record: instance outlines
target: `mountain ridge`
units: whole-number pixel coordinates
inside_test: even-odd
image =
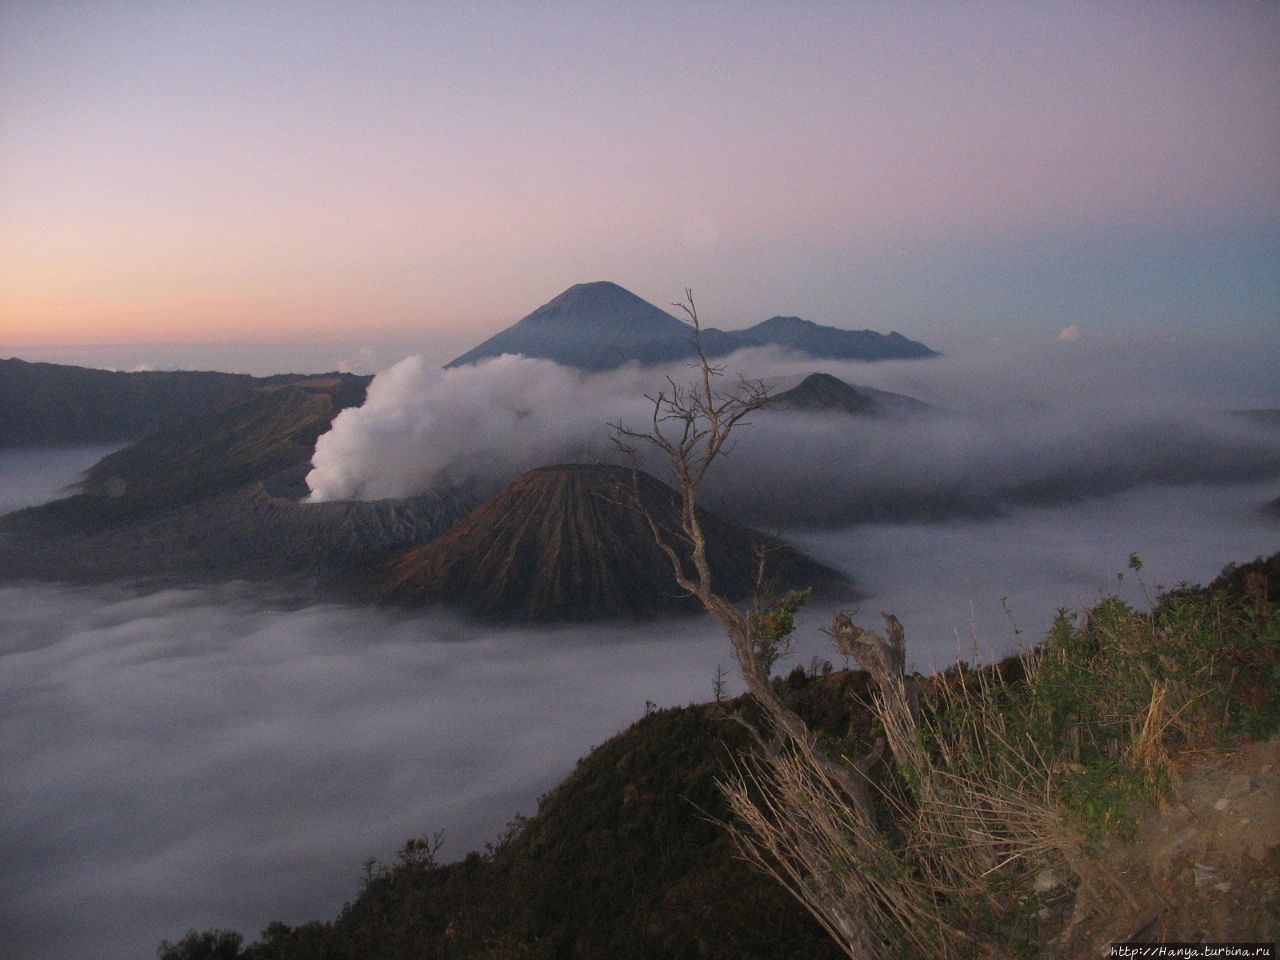
[[[371,378],[338,373],[312,374],[283,374],[266,377],[211,371],[148,371],[122,372],[9,358],[0,360],[0,446],[77,444],[135,440],[263,390],[323,381],[361,396]]]
[[[131,578],[161,586],[233,578],[273,581],[349,595],[362,567],[374,558],[442,534],[479,499],[474,492],[445,488],[402,500],[316,504],[297,502],[303,486],[298,475],[310,462],[316,441],[342,407],[363,397],[363,384],[355,377],[358,395],[350,392],[353,380],[310,378],[304,384],[261,390],[153,434],[103,459],[88,471],[82,493],[0,517],[0,577],[31,577],[86,582]]]
[[[683,321],[608,280],[576,284],[508,327],[446,364],[446,368],[468,365],[509,352],[587,370],[608,370],[633,361],[646,366],[692,358],[691,329]],[[775,316],[743,330],[731,331],[704,327],[703,347],[708,356],[724,356],[743,348],[775,346],[820,358],[865,360],[925,358],[936,355],[935,351],[894,331],[888,335],[869,330],[850,331],[818,324],[796,317]]]

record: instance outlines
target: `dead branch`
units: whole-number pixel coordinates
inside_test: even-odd
[[[712,363],[704,350],[697,308],[691,290],[685,289],[685,300],[676,305],[686,317],[695,354],[696,377],[692,384],[679,384],[668,376],[666,388],[648,397],[652,405],[649,431],[636,431],[619,422],[612,425],[613,443],[631,461],[634,502],[645,515],[656,544],[670,562],[676,584],[696,597],[724,629],[748,692],[763,709],[776,737],[804,744],[824,773],[845,792],[857,812],[870,823],[875,819],[867,773],[875,759],[847,766],[822,754],[805,722],[784,703],[770,684],[770,663],[763,653],[760,620],[716,592],[698,502],[703,481],[717,458],[727,453],[733,430],[771,399],[767,384],[740,377],[733,388],[720,389],[717,381],[724,376],[723,366]],[[650,513],[641,506],[638,491],[638,468],[641,446],[651,447],[663,454],[673,470],[680,499],[680,528],[689,548],[688,563]],[[764,556],[760,557],[756,584],[764,585]]]

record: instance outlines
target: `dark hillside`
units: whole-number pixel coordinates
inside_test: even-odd
[[[260,390],[237,402],[194,416],[104,458],[87,473],[85,491],[112,499],[120,512],[135,514],[215,495],[251,482],[267,479],[294,466],[309,463],[317,438],[326,431],[342,406],[363,402],[363,385],[351,377]]]
[[[30,363],[16,358],[0,360],[0,446],[98,443],[106,441],[134,440],[198,414],[248,396],[260,389],[318,379],[303,375],[282,375],[265,378],[217,372],[175,371],[116,372],[49,363]],[[349,388],[359,387],[360,394],[370,378],[342,376],[341,381]],[[326,378],[337,379],[338,374],[325,374]]]
[[[434,865],[423,843],[411,841],[395,864],[372,870],[355,900],[334,921],[288,926],[274,923],[243,955],[244,960],[446,960],[520,958],[527,960],[778,960],[832,960],[839,955],[815,921],[770,880],[741,862],[723,829],[714,820],[728,814],[714,782],[728,770],[732,755],[746,746],[744,732],[710,705],[656,711],[586,755],[566,780],[540,800],[537,815],[516,824],[512,835],[494,848],[447,865]],[[787,681],[813,709],[844,717],[835,732],[844,732],[852,696],[867,693],[861,674],[837,674],[823,678],[794,678]]]
[[[0,577],[31,578],[91,583],[136,578],[155,586],[238,579],[281,582],[350,599],[363,599],[364,571],[390,554],[431,539],[449,529],[476,501],[466,491],[446,490],[400,500],[305,503],[271,494],[261,481],[225,493],[153,511],[127,515],[115,512],[110,498],[83,495],[0,518]]]

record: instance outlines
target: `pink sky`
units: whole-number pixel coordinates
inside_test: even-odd
[[[1280,203],[1280,8],[1269,4],[637,4],[603,10],[588,4],[97,3],[89,5],[0,3],[0,354],[59,344],[483,338],[575,282],[609,278],[660,304],[692,285],[725,327],[792,312],[826,323],[901,329],[909,335],[1040,325],[1049,337],[1069,325],[1275,321]]]

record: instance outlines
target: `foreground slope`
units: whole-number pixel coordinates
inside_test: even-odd
[[[333,921],[269,926],[259,943],[240,953],[232,945],[227,960],[442,960],[446,958],[546,960],[835,960],[839,955],[816,922],[779,887],[744,863],[716,819],[729,815],[715,782],[729,771],[734,753],[747,748],[747,736],[715,707],[703,705],[655,711],[591,751],[561,783],[538,801],[536,816],[513,820],[509,835],[489,849],[440,866],[428,855],[430,838],[411,839],[394,865],[370,869],[357,895]],[[803,684],[810,715],[836,717],[842,703],[868,692],[860,676],[845,674]],[[203,954],[161,953],[163,960],[193,960]]]
[[[986,697],[1014,722],[1037,718],[1035,758],[1051,776],[1052,819],[1028,818],[1033,830],[1047,821],[1052,842],[1087,840],[1075,859],[1041,869],[1042,850],[1027,848],[986,890],[936,887],[934,901],[942,911],[978,898],[971,941],[953,956],[1096,957],[1110,940],[1271,940],[1280,934],[1280,777],[1277,772],[1280,689],[1273,681],[1280,667],[1280,555],[1227,570],[1209,589],[1176,590],[1147,613],[1107,598],[1078,621],[1061,616],[1045,639],[1037,669],[1028,670],[1034,650],[977,672],[962,665],[943,675],[921,679],[923,708],[947,720],[924,733],[930,739],[960,732],[952,743],[986,772],[1008,743],[967,736],[977,698]],[[221,943],[227,960],[327,960],[447,958],[756,960],[839,955],[820,930],[778,886],[746,868],[717,821],[728,814],[716,783],[750,744],[740,725],[728,719],[733,702],[654,712],[595,749],[497,844],[448,865],[435,862],[430,841],[414,837],[389,867],[370,867],[356,898],[333,921],[269,925],[259,941],[242,950],[239,934],[210,931],[161,948],[160,960],[196,960],[202,945]],[[882,731],[865,709],[873,697],[865,673],[795,670],[776,687],[829,748],[858,757]],[[1165,700],[1151,701],[1152,689],[1186,701],[1156,730],[1150,724]],[[882,817],[906,817],[911,809],[884,806]],[[885,790],[902,789],[880,770],[876,775]],[[983,843],[960,846],[983,857]],[[947,704],[960,708],[953,728]]]
[[[610,466],[574,464],[532,470],[464,518],[448,534],[396,557],[379,592],[383,598],[404,602],[446,601],[488,616],[526,620],[585,620],[615,617],[648,617],[657,613],[693,610],[697,605],[674,585],[670,561],[655,544],[646,516],[652,517],[673,545],[688,557],[679,534],[679,500],[675,490],[640,472],[633,502],[630,470]],[[829,583],[838,578],[832,571],[772,540],[704,513],[709,557],[717,574],[717,589],[733,598],[749,596],[755,584],[757,545],[768,551],[768,572],[783,587],[800,588]]]

